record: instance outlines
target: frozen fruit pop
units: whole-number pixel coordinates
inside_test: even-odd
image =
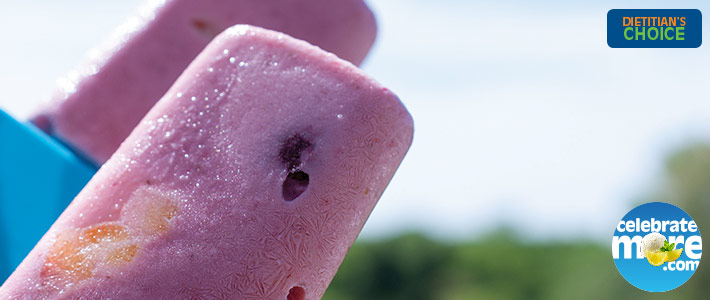
[[[357,65],[361,62],[373,44],[376,33],[376,25],[372,13],[362,0],[198,0],[153,1],[136,16],[122,27],[104,50],[99,50],[92,54],[88,62],[59,82],[59,88],[46,108],[33,118],[34,123],[98,164],[105,162],[149,110],[161,97],[189,64],[219,32],[235,24],[249,24],[286,33],[309,42]]]
[[[0,290],[0,299],[55,297],[63,298],[170,299],[200,298],[237,299],[319,299],[410,146],[413,130],[411,117],[396,96],[349,63],[306,43],[277,32],[241,25],[226,30],[201,53],[87,185]]]

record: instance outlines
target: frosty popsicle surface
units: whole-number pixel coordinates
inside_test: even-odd
[[[286,33],[297,38],[305,40],[358,65],[362,61],[373,43],[376,35],[376,25],[372,13],[362,0],[199,0],[152,0],[131,19],[119,29],[116,35],[105,47],[93,52],[86,63],[59,81],[59,88],[52,100],[33,120],[36,125],[61,140],[99,165],[105,162],[149,110],[161,97],[189,64],[218,33],[235,24],[250,24]]]
[[[248,26],[234,26],[216,38],[188,68],[78,196],[0,290],[0,299],[51,297],[66,298],[169,299],[197,297],[225,299],[319,299],[410,146],[413,132],[412,118],[396,96],[349,63],[304,42],[276,32]]]

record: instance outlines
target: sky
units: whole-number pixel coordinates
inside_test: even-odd
[[[610,1],[584,2],[554,1],[457,1],[391,0],[367,2],[376,13],[379,29],[377,41],[362,69],[399,95],[415,120],[415,134],[413,146],[364,228],[361,238],[375,239],[406,231],[421,231],[443,239],[463,239],[479,235],[506,224],[533,239],[610,239],[617,222],[634,204],[662,180],[663,159],[676,148],[694,141],[710,140],[710,57],[707,45],[696,49],[610,49],[606,44],[606,13],[613,8],[669,8],[667,1],[624,1],[622,6]],[[51,94],[57,78],[67,73],[136,9],[142,1],[74,0],[61,1],[32,0],[0,2],[0,91],[0,107],[20,119],[25,118]],[[673,8],[698,8],[705,12],[710,5],[702,1],[676,1]]]

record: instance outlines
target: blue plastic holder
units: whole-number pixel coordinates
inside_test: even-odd
[[[97,167],[81,159],[66,147],[31,124],[27,124],[19,122],[0,109],[0,283],[2,283],[21,262],[78,193],[97,171]]]

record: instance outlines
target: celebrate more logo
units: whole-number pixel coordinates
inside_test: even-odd
[[[698,224],[683,210],[671,204],[660,202],[652,202],[638,206],[627,213],[616,225],[612,239],[612,258],[620,274],[630,283],[640,289],[652,292],[664,292],[677,288],[689,280],[694,273],[699,267],[702,254],[702,240]]]
[[[643,260],[647,259],[644,247],[644,237],[650,233],[662,233],[669,244],[676,244],[675,248],[679,248],[684,245],[684,252],[690,260],[680,260],[668,262],[668,265],[663,267],[663,271],[692,271],[696,270],[699,264],[702,252],[702,240],[700,235],[691,235],[686,239],[685,235],[673,235],[676,233],[698,233],[697,225],[694,221],[683,218],[679,220],[656,220],[654,217],[649,220],[642,220],[638,217],[634,220],[620,221],[617,227],[617,232],[626,234],[613,236],[612,247],[612,254],[614,259],[639,259]],[[621,251],[623,245],[623,257]]]

